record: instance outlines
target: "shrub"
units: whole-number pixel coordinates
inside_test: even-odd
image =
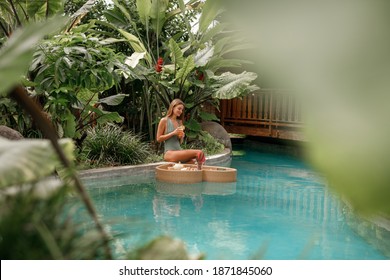
[[[97,127],[89,131],[88,136],[84,142],[81,157],[90,162],[91,165],[104,166],[129,165],[133,165],[150,162],[150,158],[153,158],[154,154],[148,143],[142,141],[141,135],[140,136],[128,131],[123,131],[118,127],[111,125],[101,127]]]
[[[207,155],[212,155],[220,153],[225,149],[224,145],[220,143],[211,135],[207,132],[203,130],[199,136],[199,139],[193,141],[186,144],[183,148],[194,149],[202,149],[205,153]]]

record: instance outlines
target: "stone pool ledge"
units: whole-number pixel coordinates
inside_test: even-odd
[[[154,176],[156,167],[162,164],[166,164],[167,162],[163,161],[149,164],[133,165],[114,167],[99,168],[79,171],[79,176],[83,181],[87,180],[106,179],[122,177],[129,176],[143,176],[147,177]],[[231,157],[232,155],[231,150],[226,148],[221,154],[214,155],[206,157],[205,165],[229,166],[231,162]]]

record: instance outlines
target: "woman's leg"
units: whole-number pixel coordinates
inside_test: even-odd
[[[202,150],[192,149],[185,149],[187,150],[167,151],[164,155],[164,159],[165,161],[174,162],[183,162],[194,161],[199,159],[199,157],[202,158],[202,154],[204,157],[204,154]]]

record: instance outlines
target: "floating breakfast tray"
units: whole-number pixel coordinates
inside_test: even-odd
[[[170,163],[162,165],[156,167],[156,179],[159,181],[173,183],[183,184],[194,183],[198,183],[203,181],[210,182],[218,182],[222,183],[227,182],[236,182],[237,170],[233,168],[214,166],[202,166],[202,170],[197,170],[197,165],[191,164],[184,164],[180,165],[180,169],[174,168],[176,167],[174,163]]]

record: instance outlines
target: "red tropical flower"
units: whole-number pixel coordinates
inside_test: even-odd
[[[205,77],[203,72],[201,71],[196,70],[196,72],[195,73],[198,80],[203,81]]]
[[[162,57],[159,57],[157,61],[157,65],[156,63],[155,68],[156,72],[158,72],[158,73],[162,71],[163,59]]]

